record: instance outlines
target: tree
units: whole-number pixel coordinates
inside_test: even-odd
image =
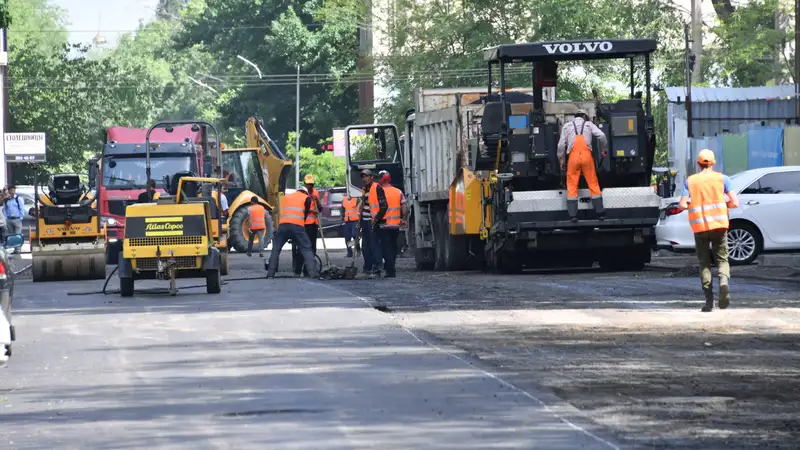
[[[301,180],[305,175],[310,174],[314,175],[316,183],[316,187],[321,188],[344,186],[346,181],[346,170],[344,158],[338,158],[334,156],[332,152],[325,152],[318,154],[314,148],[300,146],[300,174]],[[293,161],[296,155],[295,146],[295,132],[289,132],[285,152],[288,158]]]

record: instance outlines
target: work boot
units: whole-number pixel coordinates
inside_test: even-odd
[[[730,298],[729,289],[728,279],[725,277],[720,277],[720,285],[719,308],[722,309],[726,309],[729,305]]]
[[[705,312],[711,312],[713,309],[714,300],[713,297],[713,289],[711,288],[707,288],[709,289],[704,289],[705,299],[706,299],[705,304],[700,311]]]
[[[600,198],[593,198],[592,201],[593,206],[597,215],[598,220],[603,221],[606,217],[605,210],[603,205],[603,201],[602,197],[598,197]]]
[[[571,221],[573,222],[577,222],[578,204],[578,200],[576,199],[568,199],[567,202],[567,211]]]

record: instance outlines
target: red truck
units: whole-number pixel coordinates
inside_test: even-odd
[[[125,206],[136,202],[138,197],[145,189],[145,144],[146,128],[111,127],[107,131],[107,141],[101,154],[89,161],[89,173],[90,183],[95,188],[101,222],[107,226],[109,244],[106,264],[116,265],[119,248],[115,243],[122,239],[125,222]],[[164,176],[170,177],[179,171],[189,171],[201,176],[204,172],[204,150],[208,145],[204,131],[190,125],[174,127],[170,133],[163,129],[154,129],[150,136],[151,148],[155,147],[151,152],[151,177],[156,183],[157,191],[164,192]]]

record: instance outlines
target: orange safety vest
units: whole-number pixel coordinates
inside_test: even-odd
[[[359,219],[357,207],[357,199],[348,196],[343,200],[342,205],[344,209],[344,221],[349,222],[358,221]]]
[[[367,206],[368,204],[371,219],[374,219],[379,211],[380,208],[378,196],[377,194],[378,184],[375,184],[370,187]]]
[[[316,202],[312,200],[312,205],[308,215],[305,221],[305,225],[319,225],[319,220],[317,212],[313,211],[317,208]],[[312,192],[308,194],[314,199],[319,200],[320,198],[319,193],[316,189],[312,189]]]
[[[383,187],[385,194],[388,208],[384,217],[385,223],[384,228],[399,228],[401,223],[401,210],[402,192],[398,189],[390,185],[384,186]]]
[[[693,232],[698,233],[714,230],[729,228],[729,216],[725,198],[723,174],[716,172],[702,172],[689,176],[688,183],[690,202],[688,212],[689,221]]]
[[[279,224],[291,224],[300,226],[304,226],[304,220],[305,202],[308,197],[306,194],[301,191],[295,191],[297,192],[284,196],[281,202],[280,211],[280,217]]]
[[[266,229],[266,220],[265,222],[266,209],[259,204],[255,205],[249,205],[250,221],[250,230],[262,230]]]

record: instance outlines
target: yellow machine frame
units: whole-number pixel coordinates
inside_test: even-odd
[[[32,277],[35,282],[57,280],[105,279],[106,273],[106,259],[107,231],[105,225],[101,226],[97,209],[97,203],[91,191],[84,193],[79,201],[92,200],[89,206],[92,215],[87,223],[71,223],[67,226],[68,219],[61,223],[47,223],[47,210],[59,208],[67,209],[76,205],[56,205],[47,194],[38,193],[38,183],[35,193],[37,200],[34,214],[37,221],[36,227],[30,231],[30,236],[32,259]]]

